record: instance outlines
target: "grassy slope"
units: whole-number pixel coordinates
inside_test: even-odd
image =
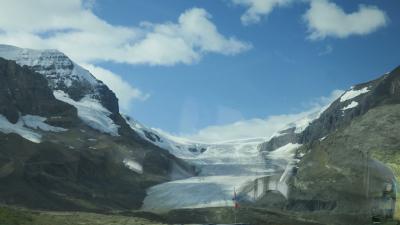
[[[118,225],[122,224],[127,225],[137,225],[158,224],[160,223],[146,219],[142,218],[118,215],[107,215],[91,213],[75,212],[36,212],[25,210],[0,207],[0,225],[70,225],[74,224],[89,225]]]

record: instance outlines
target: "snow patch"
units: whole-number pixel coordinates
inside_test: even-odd
[[[66,129],[52,126],[45,123],[44,121],[46,121],[46,118],[38,116],[32,115],[26,115],[21,118],[24,125],[29,128],[35,129],[39,129],[44,131],[53,132],[63,132],[68,130]]]
[[[358,102],[354,101],[352,101],[352,102],[340,110],[344,111],[352,108],[358,107],[357,106],[360,104]]]
[[[97,100],[88,95],[78,101],[71,99],[68,94],[60,90],[53,91],[53,93],[56,99],[67,103],[73,106],[77,109],[79,118],[83,121],[89,126],[103,133],[109,134],[113,136],[119,136],[118,132],[119,126],[115,124],[113,120],[110,118],[111,112],[102,106],[102,104]]]
[[[358,96],[366,93],[370,91],[368,88],[369,87],[365,87],[359,90],[354,90],[352,89],[346,92],[341,96],[340,101],[340,102],[344,102],[352,99]]]
[[[136,172],[137,173],[142,174],[143,172],[143,168],[141,164],[135,161],[127,159],[124,159],[123,161],[124,165],[128,167],[130,169]]]
[[[0,114],[0,132],[8,134],[11,133],[15,133],[28,140],[35,143],[40,143],[42,136],[40,133],[33,131],[39,129],[43,131],[52,132],[59,132],[66,131],[66,129],[49,125],[44,122],[47,119],[42,117],[33,115],[26,115],[19,118],[18,122],[14,124],[9,122],[7,118]]]

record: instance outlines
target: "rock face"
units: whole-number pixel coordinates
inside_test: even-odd
[[[308,143],[323,137],[341,127],[348,125],[355,118],[365,114],[371,109],[380,106],[390,104],[400,104],[400,66],[390,73],[383,76],[375,80],[354,86],[351,90],[347,92],[340,98],[333,102],[329,108],[322,113],[318,120],[316,120],[301,134],[301,143]],[[346,109],[346,107],[350,106],[354,101],[355,107]],[[354,94],[355,98],[350,98]]]
[[[297,134],[289,130],[260,146],[262,151],[271,151],[288,143],[302,143],[296,154],[298,161],[288,182],[289,186],[289,195],[286,207],[289,210],[308,212],[328,212],[332,215],[341,215],[348,218],[359,217],[351,219],[355,224],[369,221],[372,216],[382,214],[383,192],[386,184],[400,180],[399,166],[400,159],[400,97],[400,66],[391,72],[375,80],[354,86],[333,103],[301,133]]]
[[[1,81],[0,86],[0,114],[5,116],[10,122],[15,123],[17,122],[20,114],[30,114],[48,117],[53,116],[58,114],[76,116],[76,110],[71,106],[62,102],[57,101],[54,97],[51,91],[47,86],[47,82],[45,78],[38,76],[27,68],[22,68],[12,61],[8,61],[0,58],[0,76]]]
[[[63,54],[53,50],[40,51],[20,49],[12,46],[0,46],[0,57],[5,57],[14,61],[0,59],[0,203],[40,209],[63,210],[103,210],[136,209],[141,206],[148,187],[171,180],[175,170],[184,171],[187,177],[194,173],[193,168],[167,151],[145,140],[125,122],[118,109],[118,100],[113,92],[89,73],[74,63]],[[117,128],[115,136],[103,131],[101,125],[110,123]],[[29,136],[35,137],[37,141],[33,143]],[[62,93],[66,95],[61,97],[55,93]]]

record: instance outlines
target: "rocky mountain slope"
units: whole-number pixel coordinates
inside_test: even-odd
[[[124,118],[129,125],[135,131],[145,140],[155,145],[168,151],[172,154],[182,159],[189,159],[193,157],[197,156],[205,152],[211,144],[200,143],[170,135],[166,133],[153,128],[149,128],[143,125],[139,122],[132,118],[126,115],[123,115]]]
[[[400,66],[394,70],[373,81],[357,85],[347,91],[314,119],[302,132],[296,134],[295,127],[281,132],[281,134],[260,145],[260,150],[268,154],[278,148],[291,143],[297,143],[303,145],[295,150],[294,162],[289,169],[287,183],[289,187],[289,195],[284,207],[288,210],[319,213],[327,212],[331,215],[340,215],[338,220],[345,218],[352,220],[354,224],[370,221],[371,217],[382,213],[381,206],[385,184],[400,180],[399,166],[400,152],[400,90]],[[334,223],[329,216],[326,222]]]
[[[119,113],[118,100],[112,92],[102,82],[97,80],[87,71],[80,67],[60,52],[53,50],[37,51],[10,46],[0,45],[0,139],[0,203],[45,209],[70,210],[92,210],[133,209],[141,206],[148,187],[171,180],[173,175],[190,176],[195,173],[192,167],[163,149],[142,138],[126,121]]]

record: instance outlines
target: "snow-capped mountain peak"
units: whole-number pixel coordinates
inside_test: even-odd
[[[71,60],[63,53],[57,50],[52,49],[44,50],[38,50],[22,48],[8,45],[0,45],[0,57],[10,60],[16,61],[19,65],[32,67],[34,71],[46,76],[50,86],[54,88],[70,87],[75,82],[84,83],[89,86],[94,87],[101,84],[92,74]]]
[[[44,76],[47,80],[49,86],[53,91],[58,100],[63,101],[75,107],[81,120],[91,127],[103,133],[107,133],[113,136],[118,136],[118,125],[112,120],[110,116],[119,113],[118,100],[113,92],[100,81],[95,78],[90,72],[74,62],[63,53],[57,50],[38,50],[22,48],[8,45],[0,45],[0,57],[13,61],[22,66],[27,66],[32,70]]]

